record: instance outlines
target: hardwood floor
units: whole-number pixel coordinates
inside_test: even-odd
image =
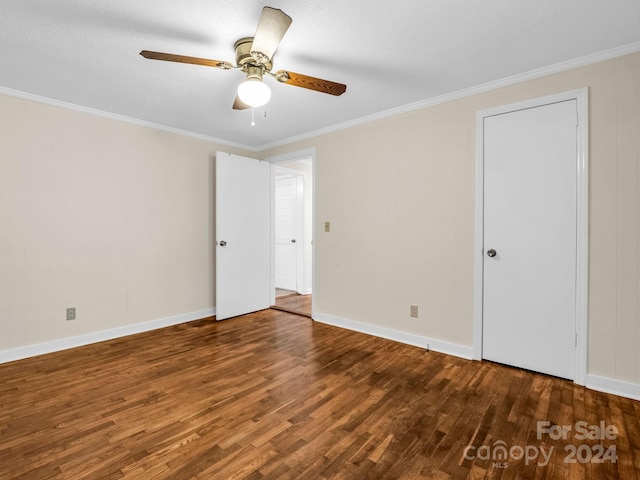
[[[312,295],[301,295],[295,292],[280,291],[280,295],[276,294],[276,304],[270,308],[309,317],[307,318],[312,318]]]
[[[640,472],[640,402],[584,389],[567,381],[486,362],[473,362],[313,322],[300,316],[269,310],[221,322],[208,319],[84,347],[0,365],[0,478],[5,479],[331,479],[595,479],[637,479]],[[579,440],[579,422],[618,429],[614,439]],[[617,462],[587,463],[599,455],[597,444],[616,447]],[[572,428],[565,439],[551,437],[566,426]],[[507,448],[507,457],[493,460],[501,446]],[[541,452],[553,451],[547,464],[542,464]],[[537,427],[538,422],[548,422],[548,432]]]

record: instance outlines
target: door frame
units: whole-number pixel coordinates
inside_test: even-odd
[[[586,384],[588,337],[588,124],[588,87],[478,111],[476,115],[476,162],[475,185],[475,222],[474,245],[474,310],[473,333],[473,359],[482,360],[483,311],[484,211],[484,118],[520,110],[528,109],[569,100],[576,100],[577,114],[576,203],[576,218],[577,222],[576,243],[576,327],[575,372],[574,383],[581,385]]]
[[[312,166],[312,236],[311,240],[312,248],[311,271],[312,277],[312,308],[311,319],[315,318],[316,292],[316,264],[315,245],[316,231],[315,227],[316,209],[316,151],[314,146],[306,149],[296,151],[285,154],[267,157],[265,160],[272,164],[272,179],[271,186],[272,190],[271,201],[271,218],[273,223],[275,220],[275,199],[274,195],[275,185],[275,165],[301,160],[310,159]],[[275,235],[271,235],[272,268],[271,279],[271,289],[272,295],[271,304],[275,305]],[[306,191],[304,195],[309,195]]]

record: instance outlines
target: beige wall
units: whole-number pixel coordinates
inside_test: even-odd
[[[640,181],[639,172],[640,126],[640,54],[635,54],[472,96],[262,152],[267,157],[312,147],[316,147],[316,267],[314,288],[316,312],[469,347],[472,343],[475,140],[475,115],[478,110],[583,87],[589,87],[590,133],[589,374],[640,384],[639,276]],[[409,304],[419,304],[420,319],[409,319]],[[331,221],[332,231],[325,234],[321,228],[324,221]]]
[[[261,152],[260,158],[316,147],[316,265],[314,295],[318,313],[470,347],[472,338],[475,135],[476,110],[587,86],[590,92],[589,373],[640,385],[640,258],[638,234],[640,227],[640,54],[635,54],[507,87]],[[0,96],[0,350],[203,309],[214,306],[213,195],[212,156],[217,149],[234,150],[222,146],[106,119]],[[66,323],[63,310],[68,306],[78,306],[78,320]],[[409,304],[420,305],[420,319],[409,319]],[[323,221],[331,221],[332,232],[323,233]]]
[[[228,147],[88,114],[0,95],[0,351],[26,346],[214,308],[214,183],[213,159],[217,149],[229,151]],[[65,308],[77,307],[77,321],[66,321]]]

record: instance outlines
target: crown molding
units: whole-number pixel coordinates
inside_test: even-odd
[[[261,145],[258,150],[263,151],[268,149],[285,145],[358,126],[414,111],[456,100],[493,90],[573,69],[597,63],[640,51],[640,41],[622,46],[534,70],[449,93],[362,117],[321,129]]]
[[[231,147],[257,152],[258,148],[232,142],[222,139],[175,128],[122,115],[58,100],[29,93],[0,86],[0,94],[8,96],[60,108],[93,115],[113,120],[179,135]]]
[[[131,124],[219,144],[257,153],[276,147],[286,145],[388,118],[478,94],[530,80],[612,59],[640,51],[640,41],[574,59],[498,80],[434,97],[330,126],[298,135],[255,146],[241,144],[222,139],[129,117],[20,91],[0,86],[0,94],[35,102],[95,115]]]

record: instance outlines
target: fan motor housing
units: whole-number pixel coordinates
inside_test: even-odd
[[[243,69],[252,66],[262,66],[268,73],[272,68],[272,59],[266,62],[257,62],[255,58],[251,54],[251,49],[253,41],[253,37],[245,37],[236,41],[234,45],[237,66]]]

